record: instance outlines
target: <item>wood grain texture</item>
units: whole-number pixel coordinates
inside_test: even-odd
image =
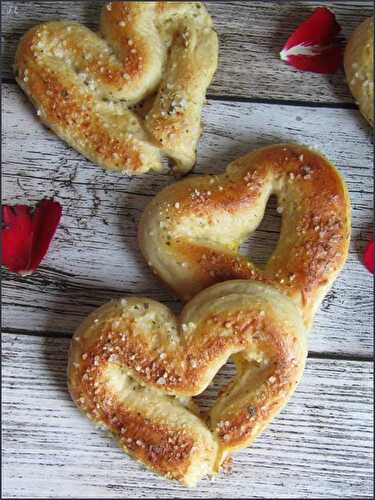
[[[16,85],[8,84],[3,86],[3,185],[5,202],[35,202],[47,195],[54,195],[63,205],[63,218],[52,247],[39,270],[27,278],[6,273],[3,285],[4,326],[37,333],[52,332],[68,336],[88,312],[113,296],[132,294],[147,296],[166,302],[178,309],[179,305],[151,273],[140,256],[136,239],[137,224],[144,205],[164,186],[174,180],[166,173],[129,178],[113,173],[103,172],[61,141],[35,118],[35,113]],[[344,270],[327,296],[318,314],[310,340],[310,349],[314,352],[335,355],[371,356],[372,350],[372,277],[360,262],[363,247],[370,236],[372,216],[372,153],[369,128],[357,110],[319,109],[298,106],[210,101],[205,109],[204,121],[210,124],[203,135],[199,150],[197,173],[222,171],[229,161],[256,147],[280,141],[294,141],[317,146],[337,165],[347,181],[352,202],[353,230],[350,256]],[[272,203],[258,230],[243,247],[243,252],[249,254],[258,263],[264,263],[277,241],[280,218]]]
[[[234,96],[255,99],[274,99],[326,103],[354,103],[341,69],[334,75],[327,76],[297,71],[281,62],[278,53],[289,36],[302,21],[311,14],[317,3],[312,1],[257,1],[253,2],[240,1],[224,2],[207,2],[218,32],[220,45],[219,66],[215,79],[208,92],[213,95],[228,97]],[[3,77],[12,78],[12,67],[16,45],[21,35],[32,26],[42,21],[67,18],[81,22],[93,29],[97,26],[102,1],[60,2],[52,3],[40,0],[31,2],[2,2],[2,33],[3,53],[1,59]],[[333,10],[342,28],[342,36],[346,41],[356,25],[372,14],[372,2],[363,0],[353,2],[343,1],[319,2]]]
[[[105,432],[97,429],[74,407],[66,388],[66,371],[68,339],[51,339],[4,333],[3,340],[3,494],[5,498],[83,498],[207,498],[371,498],[372,486],[372,400],[371,381],[372,363],[330,360],[309,360],[301,383],[288,405],[251,447],[235,454],[233,473],[202,481],[195,490],[187,490],[177,484],[160,479],[126,456]],[[212,403],[219,387],[226,383],[233,372],[233,366],[227,365],[218,374],[212,387],[199,397],[199,403],[204,410]]]

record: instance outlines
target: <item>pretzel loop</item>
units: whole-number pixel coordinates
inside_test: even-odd
[[[91,160],[106,168],[135,173],[162,169],[160,152],[172,158],[181,173],[191,169],[195,161],[195,151],[200,132],[200,116],[206,90],[217,67],[217,36],[212,27],[212,21],[202,3],[155,2],[113,2],[103,7],[100,24],[102,38],[80,24],[71,22],[51,22],[38,25],[25,34],[18,46],[16,57],[16,80],[35,105],[42,120],[59,136]]]

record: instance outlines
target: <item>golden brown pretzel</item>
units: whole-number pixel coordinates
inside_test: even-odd
[[[303,146],[288,144],[279,144],[257,150],[231,163],[223,175],[191,177],[166,187],[152,200],[143,213],[139,227],[139,244],[146,261],[156,274],[184,300],[188,300],[197,292],[216,282],[232,279],[251,279],[269,283],[286,293],[299,307],[303,315],[306,327],[310,328],[317,308],[333,281],[340,271],[347,257],[350,235],[350,200],[343,180],[332,164],[320,154]],[[246,257],[239,255],[239,247],[258,226],[263,216],[267,201],[271,194],[276,194],[282,218],[280,238],[275,250],[264,269],[257,268]]]
[[[179,320],[164,305],[148,299],[131,298],[112,301],[92,313],[78,329],[72,340],[68,370],[69,387],[73,400],[88,417],[111,431],[124,450],[160,474],[192,487],[203,476],[217,472],[225,458],[234,450],[249,445],[285,404],[294,391],[303,371],[306,355],[306,335],[300,314],[292,301],[271,286],[244,280],[233,280],[205,289],[184,307]],[[190,398],[204,391],[220,368],[231,355],[237,366],[237,374],[211,409],[207,423],[199,414],[198,409]]]
[[[184,172],[191,169],[195,161],[195,151],[200,132],[200,117],[206,90],[217,67],[218,40],[211,19],[204,5],[199,2],[113,2],[103,6],[100,23],[101,37],[78,23],[70,22],[50,22],[38,25],[26,33],[19,43],[16,55],[16,80],[38,109],[38,115],[55,133],[88,158],[103,167],[133,173],[161,169],[160,151],[174,160],[177,170]],[[135,111],[134,104],[143,106]]]
[[[344,57],[344,66],[347,80],[352,93],[359,106],[360,110],[371,125],[373,125],[373,103],[374,99],[373,88],[373,71],[374,73],[373,60],[374,28],[373,18],[371,17],[362,22],[355,30],[351,36],[345,50]]]

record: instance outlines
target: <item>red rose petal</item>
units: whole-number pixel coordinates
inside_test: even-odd
[[[372,273],[374,273],[374,242],[372,241],[370,242],[369,242],[365,249],[363,257],[363,261],[367,269]]]
[[[343,48],[334,43],[335,38],[341,29],[337,22],[334,14],[328,9],[324,7],[318,7],[309,18],[298,27],[289,38],[280,53],[280,57],[288,64],[296,68],[301,70],[327,74],[336,72],[342,61]]]
[[[60,203],[47,199],[43,199],[38,205],[33,213],[32,208],[24,205],[8,206],[2,206],[2,220],[3,224],[2,233],[2,264],[8,268],[11,272],[30,273],[36,270],[47,251],[50,243],[54,235],[60,219],[62,210]]]

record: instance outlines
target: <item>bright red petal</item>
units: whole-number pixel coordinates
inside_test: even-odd
[[[338,45],[335,39],[341,28],[338,24],[333,13],[328,9],[324,7],[318,7],[309,18],[300,25],[289,38],[280,53],[280,57],[288,64],[300,70],[326,74],[335,72],[342,63],[343,50]]]
[[[45,255],[59,223],[61,217],[62,209],[61,205],[57,202],[47,199],[43,199],[37,207],[35,211],[33,219],[34,229],[32,252],[30,266],[32,270],[36,269]]]
[[[337,22],[334,14],[330,10],[325,7],[319,7],[314,10],[313,14],[298,27],[289,38],[283,48],[284,50],[294,46],[299,45],[325,46],[333,42],[334,39],[341,30],[340,26]]]
[[[61,216],[61,207],[59,203],[52,200],[44,199],[32,214],[32,208],[24,205],[8,206],[2,206],[2,264],[12,272],[27,273],[35,271],[46,253],[55,232]]]
[[[370,242],[369,242],[365,249],[363,257],[363,261],[367,269],[372,273],[374,273],[374,242],[372,241]]]
[[[18,205],[13,207],[7,206],[2,206],[2,222],[3,226],[2,231],[2,264],[8,268],[12,272],[17,272],[26,271],[29,267],[31,255],[33,231],[32,219],[29,207],[22,205]]]

